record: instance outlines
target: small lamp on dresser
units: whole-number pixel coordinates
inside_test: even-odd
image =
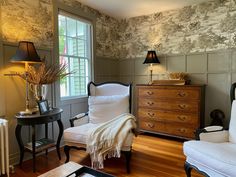
[[[152,77],[153,67],[152,69],[152,64],[156,63],[160,63],[160,62],[157,56],[155,51],[148,51],[145,61],[144,60],[143,64],[150,64],[150,79],[149,84],[151,85],[153,82]]]

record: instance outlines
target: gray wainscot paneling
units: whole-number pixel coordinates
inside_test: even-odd
[[[133,76],[120,76],[119,79],[120,82],[127,83],[133,83],[134,85],[134,81],[135,77]]]
[[[208,54],[208,72],[228,72],[230,68],[230,52],[224,51],[226,52],[222,51],[221,52],[211,53]]]
[[[72,116],[71,115],[71,104],[63,104],[65,105],[61,105],[60,108],[63,109],[62,118],[62,120],[64,128],[65,129],[69,127],[70,127],[70,123],[69,120]]]
[[[232,73],[232,82],[231,80],[232,83],[236,82],[236,73]]]
[[[94,68],[95,73],[94,80],[94,81],[98,83],[112,81],[118,81],[119,79],[119,63],[117,59],[106,58],[104,57],[96,57],[96,61],[93,63],[95,63]]]
[[[207,82],[207,74],[189,74],[189,79],[191,80],[191,84],[206,84]]]
[[[135,67],[135,60],[131,59],[127,59],[123,60],[120,60],[119,64],[119,68],[120,70],[119,69],[120,76],[132,76],[134,75]]]
[[[195,55],[188,55],[187,58],[187,73],[203,73],[207,72],[207,54],[197,54]]]
[[[208,74],[208,84],[206,88],[206,117],[209,117],[210,112],[215,109],[220,109],[225,113],[226,117],[225,123],[227,124],[229,120],[230,110],[229,92],[229,88],[231,84],[230,79],[230,75],[228,74]],[[210,119],[209,118],[205,120],[207,124],[209,123]]]
[[[167,57],[167,70],[170,72],[185,72],[186,66],[186,62],[184,54],[183,56],[171,56]]]
[[[144,60],[143,58],[136,58],[138,59],[134,59],[134,74],[137,75],[148,75],[149,73],[149,68],[148,66],[150,65],[146,64],[143,64]],[[121,64],[120,65],[121,67]]]
[[[233,51],[232,54],[232,67],[231,65],[232,72],[236,72],[236,51]]]

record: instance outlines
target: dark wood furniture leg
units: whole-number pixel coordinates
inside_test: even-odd
[[[131,154],[132,156],[131,150],[129,151],[123,151],[126,159],[126,170],[129,175],[130,172],[130,166]]]
[[[65,163],[69,162],[70,157],[69,150],[70,152],[70,147],[66,145],[64,147],[64,152],[66,156],[66,158]]]
[[[61,160],[60,149],[60,143],[63,133],[63,129],[64,131],[63,125],[61,119],[57,120],[57,121],[59,128],[59,133],[56,146],[57,152],[59,159],[60,160]]]
[[[21,136],[21,130],[22,126],[17,124],[15,131],[15,135],[20,149],[20,162],[19,163],[21,167],[22,163],[24,155],[24,146]]]
[[[48,139],[48,123],[45,123],[45,138]],[[48,149],[46,149],[45,151],[46,157],[48,153]]]
[[[186,174],[187,177],[191,177],[191,172],[192,168],[190,164],[187,162],[185,162],[184,167]]]
[[[35,125],[32,125],[32,149],[33,163],[33,172],[37,171],[36,170],[36,166],[35,157],[36,157],[35,150]]]
[[[69,152],[70,150],[71,149],[82,150],[86,151],[86,148],[82,147],[71,146],[65,145],[64,148],[64,152],[66,156],[66,160],[65,163],[69,162],[70,156]]]

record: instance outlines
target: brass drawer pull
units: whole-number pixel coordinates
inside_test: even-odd
[[[186,95],[186,93],[184,92],[180,92],[179,91],[178,96],[183,97],[187,96]]]
[[[149,95],[153,95],[155,93],[151,91],[147,91],[148,96]]]
[[[177,106],[181,109],[185,109],[186,107],[186,105],[184,104],[180,104]]]
[[[178,119],[182,121],[185,121],[186,119],[186,117],[184,116],[177,116]]]
[[[186,133],[186,129],[182,128],[181,129],[180,127],[179,132],[184,133]]]
[[[146,123],[146,126],[150,128],[154,128],[154,124],[152,123]]]
[[[152,117],[156,114],[148,112],[148,114],[147,112],[148,116]]]
[[[154,105],[154,103],[152,102],[148,102],[146,103],[150,106]]]

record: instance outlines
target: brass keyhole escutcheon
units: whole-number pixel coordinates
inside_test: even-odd
[[[183,97],[187,96],[186,95],[186,93],[184,92],[180,92],[179,91],[178,96]]]
[[[147,91],[148,96],[149,95],[153,95],[154,93],[151,91]]]

